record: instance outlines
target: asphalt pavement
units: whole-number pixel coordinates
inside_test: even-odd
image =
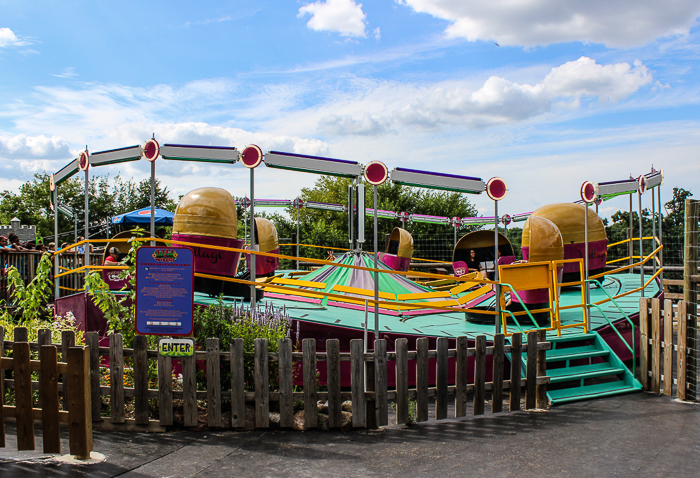
[[[106,456],[103,463],[77,465],[60,463],[53,457],[38,452],[16,452],[15,427],[7,423],[7,447],[0,450],[0,478],[57,476],[128,477],[437,477],[445,478],[473,476],[496,477],[656,477],[700,477],[700,403],[686,403],[646,393],[638,393],[559,406],[547,411],[522,412],[428,422],[408,427],[389,427],[375,431],[311,431],[301,432],[277,430],[244,432],[216,431],[173,431],[166,433],[138,433],[94,431],[94,450]],[[63,449],[68,450],[67,433],[65,429]],[[36,449],[42,450],[39,438]]]

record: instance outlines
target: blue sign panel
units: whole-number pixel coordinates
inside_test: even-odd
[[[146,335],[164,335],[177,336],[190,335],[193,331],[194,254],[191,249],[183,247],[157,247],[143,246],[137,250],[136,261],[136,332]]]

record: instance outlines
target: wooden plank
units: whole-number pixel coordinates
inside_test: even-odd
[[[69,389],[68,400],[69,422],[69,444],[70,454],[79,459],[90,459],[90,453],[93,449],[92,420],[91,415],[89,365],[89,350],[85,347],[69,347],[68,352],[68,377]]]
[[[664,302],[664,318],[663,322],[664,332],[664,346],[663,350],[664,360],[663,387],[663,394],[667,396],[671,396],[673,387],[673,312],[673,304],[671,300],[667,299]]]
[[[416,421],[421,422],[428,420],[428,377],[429,373],[428,350],[429,345],[428,338],[423,337],[416,340],[416,392],[416,412],[417,416]]]
[[[455,417],[461,417],[466,416],[467,404],[468,361],[468,339],[465,335],[456,338],[456,363],[455,386]]]
[[[188,356],[181,359],[183,379],[183,418],[184,426],[193,427],[198,425],[198,420],[197,416],[198,412],[197,401],[196,374],[196,356]]]
[[[350,340],[351,368],[351,382],[352,404],[352,426],[355,428],[365,427],[366,421],[366,406],[364,390],[365,386],[365,366],[363,354],[364,354],[364,345],[363,340],[358,339]]]
[[[449,339],[446,337],[438,337],[437,342],[436,379],[436,419],[438,420],[447,418],[448,381],[448,351]]]
[[[15,327],[14,331],[13,332],[13,336],[14,342],[28,342],[28,329],[25,327]]]
[[[2,357],[4,354],[4,333],[5,335],[4,327],[0,326],[0,447],[4,448],[6,446],[5,435],[5,429],[4,420],[5,416],[3,407],[4,403],[4,391],[5,373],[4,368],[2,362]]]
[[[159,354],[157,361],[158,365],[158,391],[159,413],[159,424],[163,426],[169,426],[173,425],[173,408],[172,385],[172,357],[164,356]]]
[[[255,420],[256,428],[269,428],[269,373],[268,350],[268,340],[263,338],[256,338],[254,344],[254,371],[255,393]]]
[[[59,413],[58,384],[57,357],[57,348],[52,345],[42,345],[39,352],[41,365],[40,380],[40,395],[42,403],[42,408],[41,406],[43,453],[61,453],[60,440]]]
[[[505,342],[505,338],[503,334],[495,334],[494,339],[493,357],[492,388],[492,402],[491,409],[492,413],[498,413],[503,411],[503,388],[504,368],[505,356],[504,352]]]
[[[48,329],[40,329],[38,332],[38,344],[39,348],[44,345],[50,345],[52,342],[52,338],[51,331]]]
[[[341,426],[342,418],[341,382],[340,377],[340,348],[338,339],[326,339],[327,370],[328,406],[329,428],[336,428]]]
[[[100,384],[100,366],[99,343],[99,332],[87,332],[85,336],[86,345],[89,347],[90,355],[90,373],[91,395],[92,416],[93,422],[102,422],[101,411]],[[50,333],[48,337],[50,341]]]
[[[537,382],[536,389],[536,407],[539,409],[546,409],[548,404],[547,393],[547,384]],[[543,377],[547,375],[546,364],[546,350],[540,350],[539,347],[536,354],[537,360],[537,377]],[[546,330],[538,330],[538,342],[546,342]]]
[[[123,338],[121,334],[115,333],[110,335],[109,339],[110,373],[110,386],[111,390],[110,397],[111,419],[112,423],[124,423],[125,418],[124,399],[124,386],[123,377],[124,373],[123,362]]]
[[[660,393],[660,374],[661,352],[661,340],[660,336],[661,332],[661,324],[660,301],[659,299],[651,299],[652,307],[651,334],[652,341],[651,348],[651,369],[652,373],[650,390],[655,393]]]
[[[526,375],[526,410],[534,409],[536,406],[536,393],[537,371],[537,348],[538,330],[527,332],[527,352]]]
[[[687,384],[686,380],[687,366],[687,303],[684,301],[679,301],[677,309],[677,382],[677,399],[686,400],[687,392]]]
[[[374,358],[375,380],[376,423],[378,427],[384,426],[388,425],[388,399],[387,395],[388,389],[387,366],[387,344],[385,339],[379,339],[374,341]]]
[[[220,362],[220,350],[218,338],[206,338],[206,352],[207,356],[206,361],[207,393],[207,401],[208,427],[222,427],[221,397]]]
[[[521,377],[522,357],[520,352],[522,345],[522,333],[514,333],[511,337],[511,344],[512,348],[511,355],[511,367],[509,411],[517,411],[521,409],[521,389],[520,385]]]
[[[148,424],[149,420],[148,411],[148,393],[147,346],[147,336],[143,335],[136,335],[133,339],[133,348],[134,352],[133,359],[134,387],[135,398],[134,405],[134,417],[136,425],[141,425]]]
[[[486,338],[483,334],[476,337],[475,352],[474,388],[473,403],[473,415],[479,415],[484,414],[485,388],[486,342]]]
[[[303,380],[304,402],[304,429],[318,428],[317,391],[316,362],[316,339],[310,338],[302,340],[303,362]]]
[[[365,392],[374,392],[375,388],[375,380],[374,357],[371,349],[365,356]],[[366,400],[366,408],[367,412],[366,416],[365,425],[366,429],[376,429],[377,425],[376,402],[374,393],[368,393]]]
[[[13,356],[14,378],[16,409],[16,420],[17,447],[18,451],[35,449],[33,409],[32,402],[32,392],[30,360],[30,347],[28,342],[15,342],[13,345]]]
[[[245,387],[244,361],[243,357],[244,343],[243,338],[234,338],[230,345],[230,360],[231,382],[231,397],[232,419],[232,426],[235,428],[244,428],[246,424]]]
[[[67,362],[68,352],[69,348],[75,346],[75,335],[74,331],[70,330],[64,330],[61,334],[62,341],[61,346],[61,358],[63,362]],[[63,386],[63,409],[68,411],[68,402],[67,397],[69,393],[69,385],[64,374],[62,378]]]
[[[280,427],[289,428],[293,427],[294,417],[293,380],[292,343],[290,338],[279,339],[279,375],[280,397]]]
[[[396,360],[395,364],[396,370],[396,418],[397,424],[409,424],[409,406],[408,383],[408,342],[406,338],[398,338],[395,343]]]
[[[640,338],[640,352],[639,371],[638,378],[644,389],[648,390],[650,387],[650,383],[648,375],[650,368],[650,360],[648,343],[650,334],[650,327],[647,301],[649,299],[643,298],[639,298],[639,316]]]

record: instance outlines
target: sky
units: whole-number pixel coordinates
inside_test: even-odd
[[[16,190],[36,172],[59,170],[86,147],[94,152],[145,143],[152,135],[163,143],[245,147],[255,143],[263,149],[314,155],[415,169],[506,180],[509,190],[498,211],[512,214],[534,210],[544,204],[577,200],[581,183],[611,181],[647,173],[652,166],[665,172],[662,201],[670,200],[672,187],[682,187],[700,195],[700,83],[697,64],[700,57],[700,0],[489,0],[321,0],[317,2],[257,0],[219,1],[16,1],[0,0],[0,190]],[[223,187],[237,197],[249,193],[249,172],[240,164],[222,166],[157,160],[157,176],[177,197],[199,186]],[[260,167],[256,173],[256,198],[292,199],[317,179],[312,175]],[[144,179],[150,166],[141,161],[92,169],[92,173]],[[481,214],[492,215],[493,203],[485,195],[468,195]],[[629,205],[625,198],[605,202],[600,211],[603,217]]]

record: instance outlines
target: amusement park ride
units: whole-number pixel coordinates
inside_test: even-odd
[[[545,331],[554,348],[547,352],[547,372],[551,379],[548,395],[551,404],[640,390],[634,371],[639,342],[638,317],[639,297],[662,295],[663,249],[654,220],[652,238],[643,238],[640,223],[638,256],[634,254],[633,239],[628,239],[628,257],[607,262],[608,241],[597,208],[601,202],[620,196],[629,196],[631,213],[633,195],[637,195],[640,214],[644,192],[651,190],[653,211],[661,206],[658,190],[664,180],[661,170],[620,181],[582,184],[579,202],[546,205],[530,213],[499,216],[498,204],[508,193],[506,181],[399,168],[390,171],[378,160],[363,166],[357,162],[272,151],[265,153],[253,144],[240,152],[235,148],[166,144],[161,147],[154,138],[143,145],[95,153],[85,152],[50,178],[55,204],[61,184],[79,171],[85,171],[86,188],[89,181],[89,168],[144,158],[151,163],[152,198],[156,159],[242,164],[250,171],[250,196],[240,200],[249,209],[249,245],[238,237],[237,201],[226,189],[198,188],[183,196],[174,215],[172,239],[160,242],[194,249],[195,303],[207,306],[221,293],[230,301],[245,299],[254,307],[261,302],[284,308],[292,319],[298,338],[340,338],[341,349],[349,349],[350,339],[373,337],[387,339],[391,351],[395,338],[408,338],[410,348],[420,336],[428,339],[504,335],[536,329]],[[255,217],[255,206],[307,207],[348,213],[348,251],[332,261],[303,259],[321,266],[303,275],[301,271],[278,271],[280,257],[299,261],[299,256],[281,255],[275,226],[267,219]],[[485,192],[494,202],[494,216],[485,218],[446,218],[377,210],[377,187],[387,181],[410,186],[473,194]],[[348,206],[285,200],[255,199],[255,169],[264,163],[268,167],[350,178]],[[413,238],[404,227],[395,227],[383,252],[378,251],[377,218],[428,222],[454,225],[455,245],[452,259],[455,275],[448,276],[408,270],[413,254]],[[522,261],[517,261],[509,239],[498,231],[498,225],[523,220]],[[365,213],[374,215],[374,252],[365,252]],[[494,223],[494,229],[473,231],[456,240],[459,225]],[[84,268],[56,274],[56,297],[60,297],[60,276],[84,272]],[[127,239],[116,236],[108,243],[126,252]],[[365,207],[365,187],[373,187],[373,207]],[[57,314],[72,298],[84,292],[57,299]],[[654,274],[645,280],[643,264],[652,261]],[[246,274],[238,273],[241,254],[246,254]],[[644,256],[643,240],[653,241],[652,252]],[[99,320],[84,317],[83,324],[99,324]],[[608,266],[617,262],[629,262],[611,271]],[[156,239],[151,221],[151,239]],[[87,201],[85,223],[89,216]]]

